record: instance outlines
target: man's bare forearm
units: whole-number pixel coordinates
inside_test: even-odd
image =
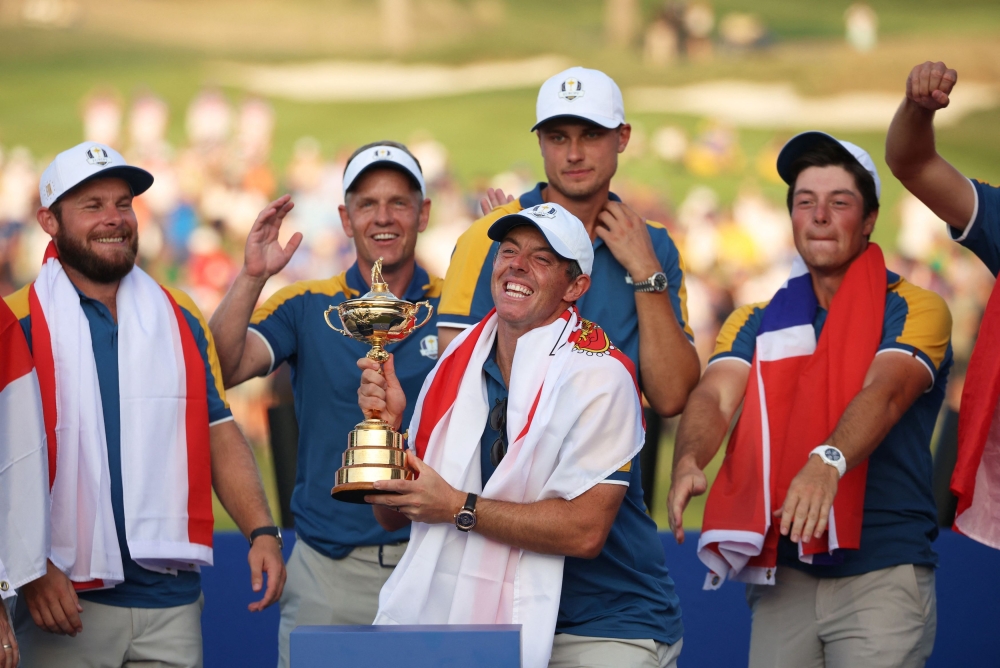
[[[601,484],[575,500],[551,499],[525,504],[483,499],[477,503],[477,523],[475,531],[492,540],[536,553],[588,558],[595,558],[602,549],[627,488],[622,485]]]
[[[718,398],[699,386],[692,394],[680,422],[675,442],[673,469],[677,470],[679,463],[685,460],[690,461],[703,470],[717,453],[730,426],[732,414],[726,415],[721,408]]]
[[[661,415],[669,417],[679,414],[684,409],[690,393],[697,383],[700,375],[700,364],[696,350],[687,338],[677,319],[668,293],[637,293],[635,297],[639,328],[639,370],[643,391],[652,408]]]
[[[225,386],[232,386],[237,377],[244,355],[246,340],[250,319],[266,280],[252,277],[241,271],[211,318],[209,325],[216,343],[217,352]]]
[[[903,181],[918,175],[932,161],[937,157],[933,124],[934,112],[918,105],[905,98],[897,110],[887,134],[886,145],[886,162],[895,176]]]
[[[220,501],[245,536],[249,537],[250,532],[257,528],[274,524],[257,466],[251,449],[235,422],[230,421],[211,426],[211,450],[213,487]]]

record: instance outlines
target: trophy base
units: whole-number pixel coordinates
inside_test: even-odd
[[[337,483],[331,491],[331,496],[338,501],[361,504],[365,503],[364,496],[368,494],[394,494],[394,492],[378,491],[374,489],[374,482],[378,480],[396,480],[409,479],[411,476],[410,472],[403,468],[390,466],[345,466],[337,471]]]

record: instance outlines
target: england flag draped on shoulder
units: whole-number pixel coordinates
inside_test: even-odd
[[[144,568],[161,572],[212,565],[212,522],[209,427],[206,394],[206,369],[190,328],[172,296],[137,266],[121,281],[117,295],[120,369],[143,369],[143,374],[120,374],[121,448],[126,535],[132,558]],[[63,269],[54,244],[50,243],[41,271],[29,291],[32,348],[38,372],[48,442],[49,482],[51,489],[51,561],[81,589],[112,587],[124,580],[123,566],[112,508],[108,456],[101,397],[88,320],[76,290]]]
[[[495,311],[456,340],[423,385],[411,423],[410,438],[417,454],[455,488],[481,493],[485,498],[525,504],[552,498],[575,499],[635,457],[644,443],[644,425],[632,363],[609,342],[601,329],[581,318],[573,307],[552,323],[519,337],[511,370],[507,418],[509,450],[483,489],[480,464],[480,437],[490,409],[482,370],[495,342],[498,319]],[[476,532],[462,533],[449,524],[413,524],[408,550],[382,590],[376,624],[522,624],[523,666],[534,668],[546,667],[551,653],[562,583],[564,557],[533,553],[489,540]]]
[[[38,381],[27,343],[19,323],[4,301],[0,299],[0,600],[13,597],[17,588],[45,574],[48,549],[49,506],[46,440]]]

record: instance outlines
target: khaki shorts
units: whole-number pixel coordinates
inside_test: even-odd
[[[648,639],[624,639],[585,637],[561,633],[555,635],[549,668],[677,668],[677,661],[682,649],[683,639],[671,645]]]
[[[377,614],[379,592],[406,550],[406,542],[393,545],[358,547],[342,560],[331,559],[298,540],[287,563],[287,579],[280,601],[281,619],[279,629],[279,668],[289,668],[289,636],[294,627],[305,625],[370,625]]]
[[[936,631],[935,573],[931,568],[905,564],[856,576],[837,578],[818,578],[789,567],[778,569],[775,585],[748,585],[747,596],[753,618],[749,668],[843,668],[863,666],[867,668],[920,668],[932,652]]]
[[[83,611],[80,615],[83,630],[75,637],[50,633],[36,626],[21,596],[17,598],[16,631],[21,653],[21,665],[27,668],[111,668],[155,666],[159,668],[199,668],[203,665],[202,650],[201,617],[205,599],[202,595],[198,601],[187,605],[167,608],[134,608],[111,606],[80,599]]]

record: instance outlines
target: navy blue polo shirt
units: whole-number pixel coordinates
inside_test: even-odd
[[[799,569],[818,577],[854,576],[902,564],[936,567],[939,559],[932,545],[938,534],[937,512],[932,490],[933,464],[930,444],[952,363],[950,311],[939,294],[913,285],[892,272],[888,272],[882,338],[877,354],[893,351],[915,357],[927,368],[929,389],[916,400],[869,457],[863,514],[860,550],[842,550],[843,562],[836,565],[809,565],[798,560],[797,545],[784,536],[779,542],[777,563]],[[723,326],[710,364],[722,359],[736,359],[751,364],[758,332],[767,302],[744,306],[734,312]],[[819,307],[813,324],[818,339],[825,323],[827,311]]]
[[[654,521],[647,514],[643,499],[638,454],[631,462],[606,478],[602,483],[624,485],[628,488],[601,553],[594,559],[565,557],[562,589],[556,632],[579,636],[628,639],[649,639],[668,644],[675,644],[683,635],[680,604],[665,564],[665,556]],[[489,405],[491,409],[507,398],[508,393],[496,360],[496,344],[483,367]],[[488,419],[481,440],[481,467],[483,487],[496,469],[492,464],[490,450],[499,433],[492,429]]]
[[[358,546],[390,544],[408,539],[409,528],[387,533],[375,520],[370,506],[336,501],[329,496],[347,444],[348,433],[365,418],[356,398],[362,375],[355,363],[371,349],[368,345],[330,330],[324,319],[325,310],[369,291],[356,262],[347,272],[329,279],[298,282],[278,291],[252,315],[250,330],[260,335],[272,352],[272,370],[285,361],[290,365],[299,435],[296,481],[291,500],[297,536],[314,549],[331,558],[341,559]],[[413,302],[429,300],[435,308],[435,315],[426,326],[386,349],[394,355],[396,373],[408,400],[402,424],[408,424],[424,379],[437,362],[436,310],[442,282],[417,265],[412,281],[400,298]],[[331,315],[332,322],[339,326],[336,310]],[[417,317],[422,319],[426,312],[422,307]]]
[[[969,249],[978,256],[996,277],[1000,271],[1000,188],[977,181],[971,181],[975,192],[976,204],[974,215],[971,221],[960,234],[948,226],[949,232],[954,240]]]
[[[101,397],[108,454],[112,507],[124,571],[124,581],[113,588],[79,593],[81,599],[111,606],[145,608],[164,608],[190,604],[198,600],[201,593],[200,573],[193,571],[178,571],[174,574],[156,572],[143,568],[131,558],[126,538],[122,479],[118,339],[118,326],[105,304],[86,296],[78,290],[81,305],[89,323]],[[178,290],[168,289],[180,307],[191,330],[205,364],[210,424],[233,419],[225,400],[215,348],[206,333],[207,327],[200,313],[188,296]],[[31,319],[27,309],[27,287],[8,297],[11,307],[18,316],[26,337],[31,346]]]
[[[543,203],[542,190],[548,185],[540,182],[533,190],[522,195],[519,200],[499,207],[473,224],[459,239],[454,250],[442,293],[439,326],[464,328],[478,323],[494,307],[490,285],[493,264],[499,244],[489,239],[486,233],[494,221],[502,216]],[[610,338],[631,360],[639,371],[639,331],[634,288],[626,279],[628,274],[601,238],[593,241],[594,253],[591,287],[577,303],[582,317],[600,324]],[[687,322],[686,292],[682,258],[664,225],[647,220],[647,228],[657,257],[668,281],[668,290],[675,315],[688,338],[693,342],[693,333]],[[612,192],[608,197],[614,201],[622,201]],[[650,277],[637,277],[641,281]]]

